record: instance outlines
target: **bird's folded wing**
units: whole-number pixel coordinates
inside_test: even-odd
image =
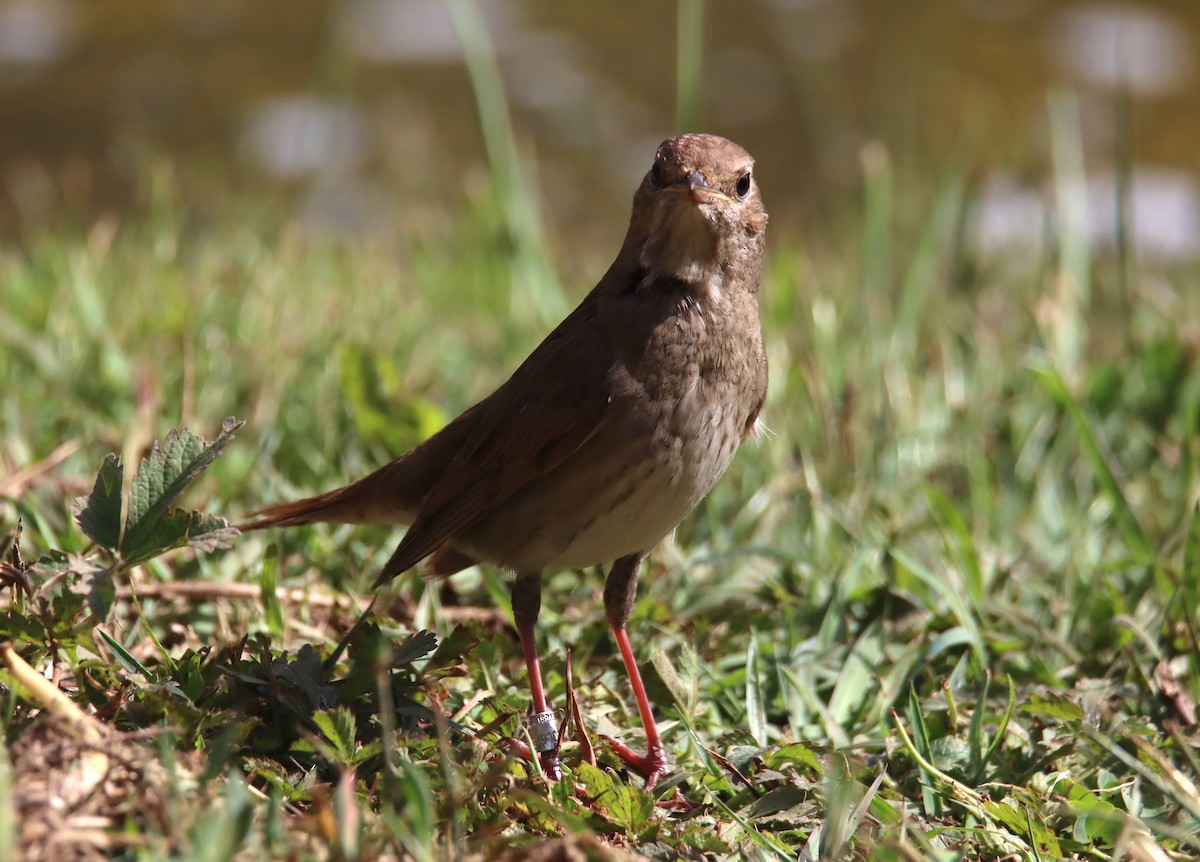
[[[563,322],[484,405],[476,429],[430,491],[419,514],[376,581],[376,586],[404,572],[500,505],[523,486],[569,459],[597,431],[608,405],[611,352],[598,329],[590,324],[586,302]]]

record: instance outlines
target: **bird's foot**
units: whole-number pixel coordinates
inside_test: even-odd
[[[670,764],[661,744],[650,747],[645,755],[640,755],[623,743],[608,736],[602,736],[611,748],[625,763],[646,776],[645,787],[648,791],[652,791],[660,779],[670,770]],[[670,795],[659,800],[657,804],[660,808],[686,813],[693,811],[699,807],[697,803],[690,801],[676,786]]]
[[[611,748],[625,763],[646,776],[645,785],[646,789],[652,790],[660,778],[668,772],[670,766],[663,747],[661,743],[650,747],[645,755],[640,755],[624,743],[607,736],[602,736]]]

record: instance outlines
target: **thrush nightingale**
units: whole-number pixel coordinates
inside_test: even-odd
[[[317,522],[408,525],[408,530],[376,581],[376,587],[428,558],[426,575],[445,576],[482,561],[513,572],[512,605],[528,671],[533,705],[530,734],[545,773],[559,778],[557,727],[545,697],[534,636],[544,570],[612,564],[603,593],[606,615],[630,679],[646,737],[645,756],[611,740],[614,750],[653,784],[667,770],[667,760],[626,631],[643,558],[701,501],[728,467],[737,447],[754,431],[767,387],[767,364],[761,342],[758,296],[767,219],[748,153],[735,143],[714,135],[688,134],[664,140],[634,196],[629,227],[619,253],[599,283],[495,392],[461,414],[433,437],[363,479],[324,494],[263,509],[243,530]]]

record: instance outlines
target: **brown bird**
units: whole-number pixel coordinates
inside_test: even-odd
[[[599,283],[500,388],[422,444],[359,481],[324,494],[263,509],[243,530],[321,522],[410,525],[376,582],[376,587],[428,558],[427,576],[446,576],[481,561],[513,571],[512,606],[528,669],[533,705],[531,735],[546,775],[559,778],[557,729],[544,693],[534,633],[541,602],[541,573],[547,569],[578,568],[613,562],[604,591],[605,611],[632,685],[649,749],[644,756],[614,742],[617,753],[645,775],[649,787],[667,770],[667,761],[627,634],[641,561],[701,501],[725,471],[740,443],[754,431],[767,387],[767,363],[761,343],[758,298],[767,217],[752,170],[754,161],[742,147],[715,135],[689,134],[665,140],[634,196],[629,229],[617,257]]]

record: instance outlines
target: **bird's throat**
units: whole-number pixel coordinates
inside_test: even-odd
[[[656,275],[697,285],[711,283],[719,277],[720,269],[717,234],[714,226],[699,207],[688,207],[671,213],[652,231],[641,249],[640,260],[642,267]]]

